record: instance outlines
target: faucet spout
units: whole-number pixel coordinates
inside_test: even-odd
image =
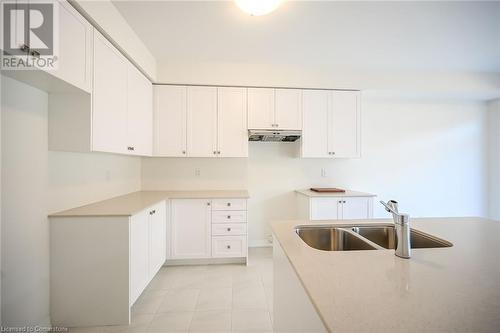
[[[407,259],[411,257],[410,227],[410,218],[408,214],[399,213],[397,201],[391,200],[386,203],[382,201],[379,202],[385,207],[388,212],[392,213],[396,231],[396,244],[395,255],[399,257]]]

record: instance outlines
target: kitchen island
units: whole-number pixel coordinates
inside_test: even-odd
[[[302,225],[388,224],[392,221],[387,219],[314,221],[299,220],[272,223],[274,239],[275,275],[274,315],[276,331],[383,332],[497,332],[500,325],[500,265],[498,243],[500,239],[500,222],[479,218],[420,218],[411,220],[413,228],[453,243],[453,247],[412,249],[412,259],[404,259],[394,256],[394,250],[334,251],[324,251],[315,249],[306,244],[295,232],[295,226]],[[296,307],[283,293],[289,293],[295,287],[298,293],[291,298],[297,302]],[[298,282],[292,287],[294,279]]]

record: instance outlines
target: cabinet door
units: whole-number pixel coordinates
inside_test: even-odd
[[[144,211],[130,217],[130,304],[134,303],[140,295],[149,282],[149,217],[148,212]]]
[[[184,86],[154,86],[155,103],[154,112],[154,152],[156,156],[177,157],[186,156],[187,149],[186,144],[187,122],[186,118],[187,112],[186,100],[187,88]]]
[[[301,144],[301,153],[302,157],[314,157],[318,158],[325,157],[331,157],[332,155],[328,154],[328,129],[329,91],[313,90],[304,90],[302,94],[303,126]]]
[[[315,197],[310,199],[310,220],[320,220],[341,219],[341,212],[342,198],[328,197]]]
[[[279,129],[294,130],[302,130],[302,107],[301,103],[302,97],[302,90],[296,89],[275,89],[275,122]]]
[[[149,266],[150,278],[151,280],[165,262],[166,258],[166,210],[166,204],[164,201],[154,206],[149,210],[150,218],[150,262]]]
[[[86,91],[91,92],[91,81],[92,41],[93,29],[90,23],[82,16],[66,1],[59,1],[59,40],[57,70],[50,73],[71,84]]]
[[[342,207],[342,219],[367,219],[371,217],[372,198],[362,197],[342,197],[343,202]]]
[[[334,152],[336,157],[349,158],[360,157],[360,92],[354,91],[332,91],[332,102],[330,111],[329,128],[329,151]]]
[[[211,218],[210,200],[196,199],[177,199],[171,201],[171,218],[172,240],[172,259],[197,258],[206,258],[211,256]]]
[[[248,129],[275,129],[275,107],[274,89],[266,88],[248,88]]]
[[[217,157],[217,149],[216,145],[217,135],[217,88],[213,87],[187,87],[187,155],[191,157]]]
[[[127,153],[126,137],[127,125],[127,64],[125,59],[101,34],[94,30],[94,77],[92,119],[92,150],[97,151],[119,153]]]
[[[128,153],[134,155],[151,156],[152,152],[152,125],[153,107],[152,84],[136,67],[127,62],[128,67],[127,74],[128,77],[127,84],[127,147]]]
[[[247,121],[247,89],[243,88],[218,88],[218,152],[220,157],[248,157],[248,144]]]

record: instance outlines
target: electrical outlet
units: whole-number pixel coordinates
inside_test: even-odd
[[[321,168],[321,176],[323,177],[327,177],[327,172],[325,168]]]
[[[200,176],[201,173],[200,168],[195,168],[195,176]]]

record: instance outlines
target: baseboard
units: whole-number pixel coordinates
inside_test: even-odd
[[[189,265],[201,265],[224,264],[246,264],[246,258],[205,258],[201,259],[167,259],[163,266],[168,266]]]

